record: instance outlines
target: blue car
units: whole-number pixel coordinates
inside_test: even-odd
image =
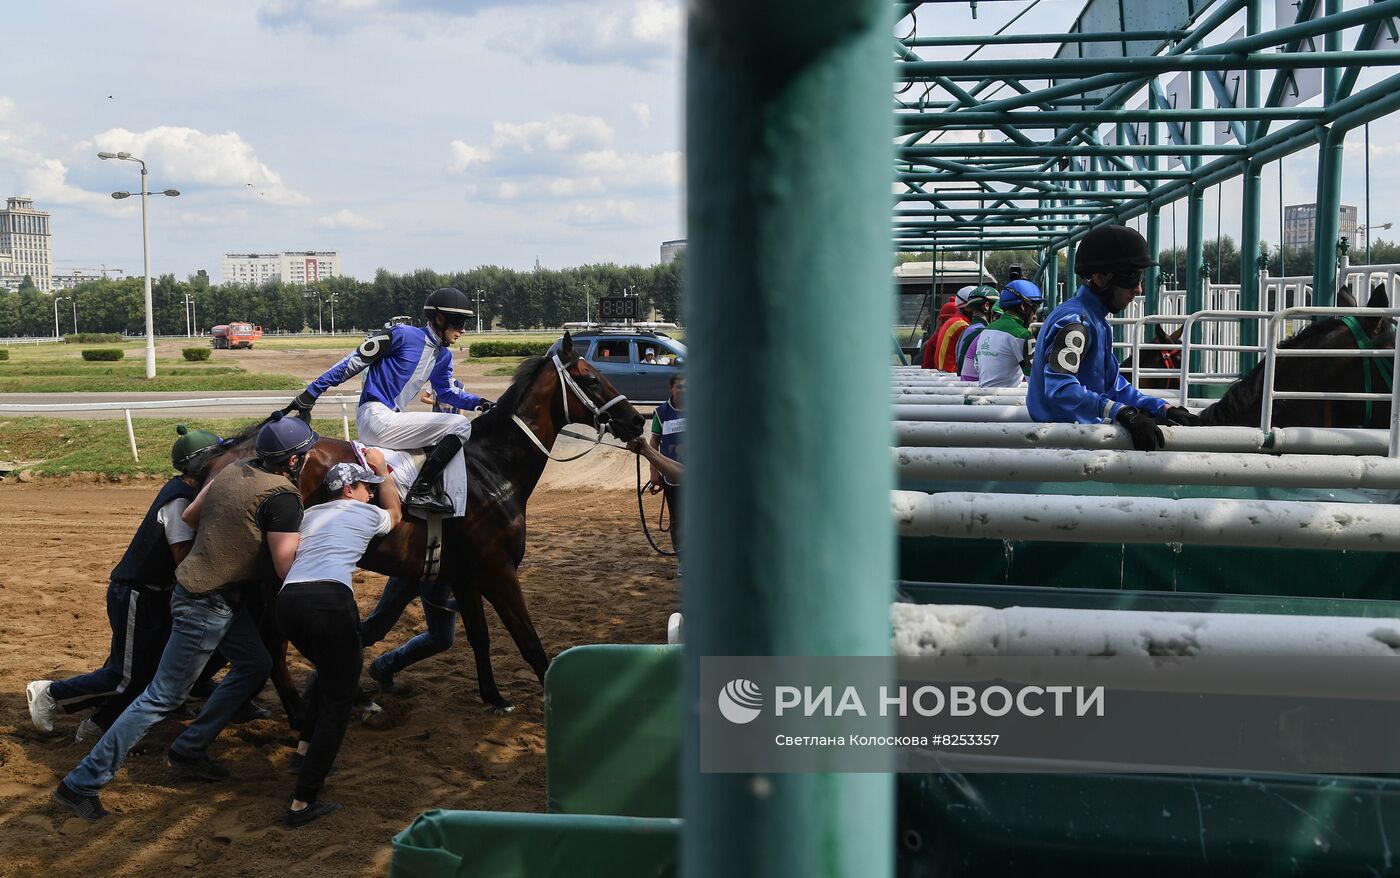
[[[648,330],[622,329],[582,330],[572,334],[574,349],[633,403],[660,403],[669,397],[669,379],[683,368],[686,352],[686,345],[661,333]],[[562,342],[562,337],[550,349],[550,354],[557,353]]]

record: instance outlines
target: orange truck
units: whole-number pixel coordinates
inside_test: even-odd
[[[213,347],[217,349],[227,349],[252,348],[254,343],[262,337],[263,331],[261,326],[240,322],[213,326],[211,330],[212,342]]]

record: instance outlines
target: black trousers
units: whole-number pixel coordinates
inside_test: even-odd
[[[663,481],[663,495],[666,501],[670,516],[670,535],[673,548],[678,555],[681,553],[682,543],[681,491],[679,486],[667,483]]]
[[[358,689],[358,682],[363,664],[358,612],[351,589],[335,581],[291,583],[283,587],[276,599],[276,618],[283,635],[317,668],[302,698],[301,737],[310,744],[297,781],[294,798],[307,802],[315,802],[344,737]]]

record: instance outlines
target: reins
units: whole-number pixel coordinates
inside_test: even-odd
[[[1372,369],[1374,368],[1384,383],[1387,392],[1393,391],[1393,371],[1391,363],[1377,357],[1365,357],[1366,363],[1363,367],[1363,392],[1372,393]],[[1352,333],[1359,350],[1375,349],[1374,340],[1361,328],[1359,319],[1352,315],[1341,316],[1341,321]],[[1364,416],[1364,424],[1370,424],[1373,411],[1373,401],[1368,399],[1365,403]]]
[[[601,406],[596,406],[581,389],[564,367],[558,355],[554,354],[551,358],[560,379],[560,388],[564,421],[568,423],[568,394],[571,390],[577,400],[593,414],[594,427],[597,434],[594,444],[578,454],[568,457],[555,457],[534,432],[516,413],[511,415],[512,420],[548,459],[558,462],[567,462],[579,459],[593,450],[601,443],[608,424],[607,410],[617,404],[626,401],[626,397],[619,394]]]

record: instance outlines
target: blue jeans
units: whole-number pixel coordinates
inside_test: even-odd
[[[373,663],[377,670],[386,672],[391,675],[427,658],[447,650],[453,645],[455,634],[455,614],[448,604],[451,594],[450,588],[434,583],[420,587],[418,582],[395,577],[388,580],[376,608],[361,624],[361,642],[365,647],[382,640],[414,598],[421,595],[427,629],[399,647],[378,657]]]
[[[152,726],[183,704],[212,651],[218,647],[230,661],[232,667],[196,719],[171,744],[172,752],[192,759],[202,756],[238,707],[259,689],[271,669],[272,660],[261,640],[255,620],[246,608],[231,606],[222,593],[195,595],[176,585],[171,600],[172,630],[154,677],[143,693],[122,713],[83,760],[65,777],[64,784],[77,793],[94,796],[117,773],[129,752]]]

